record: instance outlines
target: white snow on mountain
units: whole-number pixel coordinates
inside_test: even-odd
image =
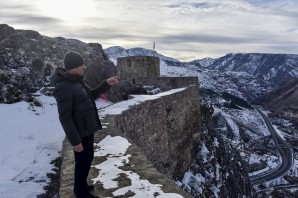
[[[145,56],[155,56],[160,58],[161,62],[161,64],[165,64],[163,63],[167,61],[169,62],[173,62],[179,64],[180,64],[180,61],[173,58],[167,57],[158,53],[155,51],[147,49],[141,48],[135,48],[127,49],[117,46],[113,47],[111,47],[104,50],[109,56],[110,60],[116,65],[117,65],[117,58],[121,57],[134,56],[140,55]]]

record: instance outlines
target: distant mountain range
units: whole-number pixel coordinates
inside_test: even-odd
[[[220,94],[227,93],[234,95],[246,100],[259,104],[263,101],[262,105],[279,110],[287,110],[291,109],[291,113],[298,106],[295,101],[295,96],[298,95],[297,84],[293,83],[294,79],[298,79],[298,55],[290,54],[276,54],[254,53],[231,53],[217,59],[207,58],[186,62],[182,62],[174,58],[163,56],[163,55],[149,49],[139,48],[124,49],[123,47],[115,46],[104,50],[116,66],[118,57],[142,55],[155,56],[159,57],[161,61],[161,67],[178,67],[190,69],[189,74],[197,75],[200,81],[201,93],[205,96],[205,91],[209,100],[218,101],[217,97],[211,97],[207,94],[213,93],[213,96]],[[200,74],[196,73],[200,70]],[[280,102],[276,102],[279,98]]]
[[[164,56],[152,50],[141,48],[136,48],[126,49],[122,47],[117,46],[111,47],[104,50],[108,55],[110,59],[116,64],[117,58],[120,57],[141,55],[156,56],[160,58],[163,63],[169,66],[182,66],[186,67],[191,65],[203,68],[207,68],[210,70],[215,70],[227,72],[229,71],[236,72],[244,72],[257,78],[273,82],[281,82],[288,78],[298,78],[298,55],[290,54],[277,54],[255,53],[231,53],[217,59],[207,58],[196,60],[189,62],[180,62],[179,60],[169,57]]]
[[[298,55],[280,54],[272,54],[250,53],[240,53],[236,54],[227,54],[227,55],[217,59],[213,62],[214,63],[207,68],[211,69],[215,69],[221,71],[225,71],[244,72],[248,74],[252,75],[258,78],[276,83],[280,83],[286,79],[294,77],[298,78]]]
[[[161,61],[161,65],[165,64],[168,65],[177,66],[181,66],[185,63],[183,63],[176,59],[169,57],[163,56],[165,55],[160,54],[155,51],[143,48],[136,48],[126,49],[122,47],[118,46],[114,46],[116,47],[111,47],[104,50],[109,56],[110,60],[113,61],[116,66],[117,62],[117,58],[121,57],[132,56],[143,55],[150,56],[154,56],[159,57]]]
[[[159,57],[161,61],[161,65],[178,66],[182,67],[183,66],[194,65],[200,67],[207,67],[212,64],[213,64],[215,60],[211,58],[205,58],[198,60],[194,60],[190,62],[182,62],[174,58],[168,57],[158,53],[155,51],[149,49],[141,48],[134,48],[126,49],[122,47],[118,46],[113,46],[115,47],[111,47],[104,50],[109,56],[110,60],[114,62],[115,66],[117,63],[117,58],[119,57],[134,56],[141,55],[154,56]]]

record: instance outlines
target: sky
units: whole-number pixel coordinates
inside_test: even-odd
[[[298,0],[292,0],[163,0],[35,0],[28,1],[14,0],[0,0],[0,24],[7,24],[17,29],[28,29],[37,31],[43,35],[53,37],[61,36],[67,38],[72,38],[87,42],[100,43],[104,49],[113,46],[121,46],[125,48],[141,47],[149,49],[153,49],[153,42],[155,42],[155,51],[182,61],[189,61],[206,57],[217,58],[229,53],[271,53],[298,54]]]

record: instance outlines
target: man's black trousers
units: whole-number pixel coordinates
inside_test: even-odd
[[[94,139],[94,134],[93,134],[82,139],[83,151],[81,152],[74,152],[75,160],[75,172],[74,191],[78,194],[82,194],[80,195],[88,194],[88,186],[87,179],[94,155],[94,145],[93,147]]]

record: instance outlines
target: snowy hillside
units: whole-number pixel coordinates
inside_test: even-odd
[[[50,171],[55,167],[50,162],[58,157],[62,147],[62,142],[64,138],[64,133],[59,121],[55,98],[42,95],[37,99],[42,103],[41,107],[32,106],[26,102],[21,102],[13,104],[0,104],[1,117],[0,122],[0,129],[2,137],[0,139],[0,148],[1,152],[0,159],[0,197],[11,198],[33,197],[44,192],[43,187],[50,181],[46,174],[54,171]]]
[[[236,54],[228,54],[222,57],[215,60],[213,64],[208,67],[210,69],[214,69],[222,71],[246,72],[248,74],[253,75],[264,80],[271,81],[280,82],[290,77],[298,77],[298,55],[284,54],[273,54],[249,53],[245,54],[240,53]]]
[[[197,76],[199,80],[200,84],[200,89],[204,91],[205,90],[211,90],[215,95],[203,93],[203,99],[214,105],[216,107],[218,107],[215,113],[215,115],[220,113],[226,115],[223,117],[229,117],[230,123],[235,122],[240,122],[246,125],[256,125],[251,127],[255,128],[254,131],[258,130],[262,132],[261,136],[268,135],[267,129],[263,122],[258,115],[258,113],[246,107],[241,107],[241,104],[237,104],[240,109],[226,108],[219,108],[227,104],[227,105],[233,102],[228,98],[224,98],[222,93],[226,93],[227,92],[236,96],[239,96],[239,98],[243,98],[243,95],[238,91],[238,87],[231,81],[225,81],[225,83],[219,83],[220,77],[220,73],[216,71],[211,71],[207,70],[203,71],[198,71],[185,68],[169,66],[162,66],[161,69],[161,76]],[[245,73],[233,73],[240,79],[244,80],[243,84],[246,84],[245,79],[252,77]],[[214,100],[214,96],[220,98],[219,100]],[[235,133],[238,133],[236,128],[234,129]],[[256,86],[256,84],[253,84],[249,86]],[[223,76],[222,81],[226,80]],[[213,78],[216,74],[216,80]],[[230,86],[230,89],[226,88]]]
[[[160,64],[161,76],[198,76],[200,83],[200,89],[208,89],[212,90],[217,93],[227,92],[242,98],[246,100],[251,100],[256,98],[275,89],[276,85],[273,83],[260,79],[256,78],[254,75],[244,71],[242,72],[224,71],[214,70],[214,68],[209,69],[215,64],[218,59],[215,60],[210,58],[200,59],[202,60],[196,60],[189,62],[181,62],[175,59],[167,57],[147,49],[139,48],[125,49],[119,46],[108,48],[104,50],[115,64],[118,57],[128,56],[145,55],[151,56],[155,53],[160,59]]]
[[[255,110],[244,100],[246,97],[241,91],[240,81],[243,86],[247,86],[250,91],[261,94],[265,93],[269,86],[274,87],[271,83],[265,82],[261,84],[251,76],[243,72],[224,72],[205,70],[204,69],[196,70],[185,68],[169,66],[161,66],[161,76],[198,76],[200,83],[200,95],[203,103],[206,102],[212,104],[214,111],[213,115],[215,130],[226,138],[234,148],[236,148],[249,167],[250,175],[255,175],[265,171],[274,170],[280,166],[280,157],[275,149],[274,141],[265,123],[259,113]],[[291,139],[291,131],[295,130],[292,123],[282,119],[275,118],[275,130],[279,133],[281,137]],[[201,188],[205,185],[203,175],[194,175],[190,172],[187,172],[182,182],[186,182],[186,184],[182,184],[190,187],[193,181],[196,180],[200,183]],[[277,186],[290,183],[282,177],[265,183],[264,186]],[[297,168],[298,164],[298,160],[294,160],[294,165],[291,170],[287,175],[287,177],[297,178],[298,174]],[[257,191],[261,190],[257,185],[256,188]],[[204,153],[212,152],[207,150]],[[192,166],[198,166],[197,164]]]
[[[155,51],[143,48],[137,48],[125,49],[121,47],[117,46],[114,47],[111,47],[104,50],[108,55],[111,61],[113,61],[116,66],[117,62],[117,58],[119,57],[134,56],[140,55],[147,56],[154,56],[159,57],[161,61],[161,65],[170,63],[177,66],[183,63],[173,58],[167,57],[160,54]]]
[[[204,58],[202,59],[196,60],[189,62],[188,63],[188,64],[193,65],[200,67],[203,67],[204,68],[209,66],[213,64],[215,60],[216,59],[208,58]]]

